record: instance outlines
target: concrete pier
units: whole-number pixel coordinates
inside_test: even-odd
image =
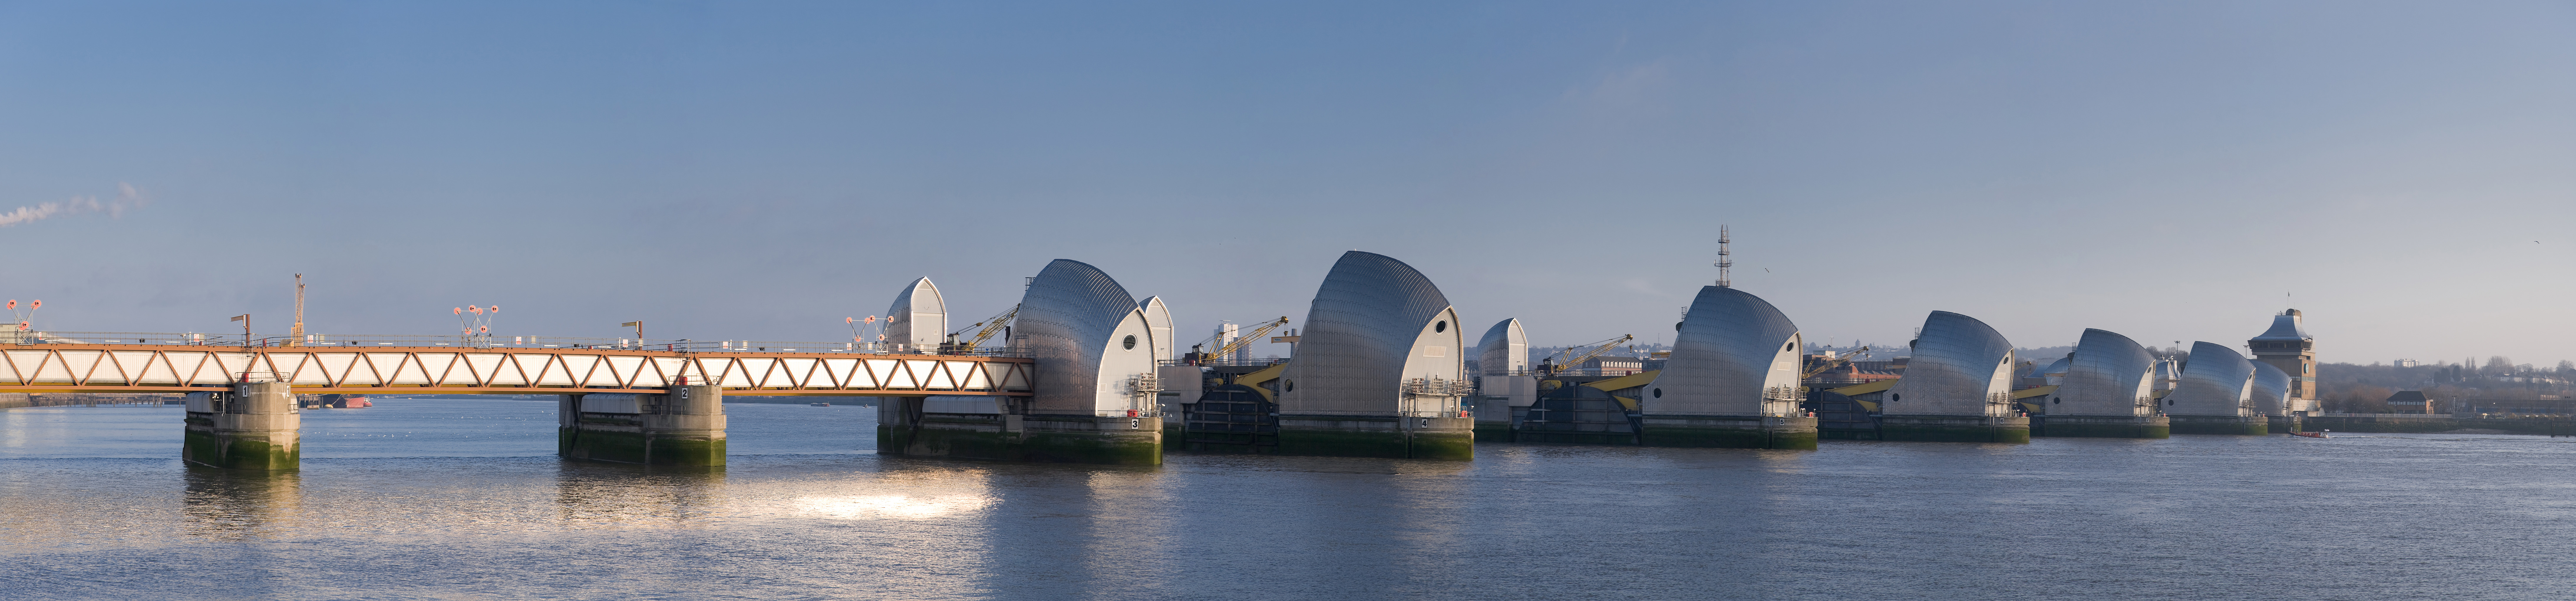
[[[1745,448],[1814,450],[1818,448],[1817,418],[1808,417],[1778,416],[1715,416],[1646,414],[1642,418],[1644,426],[1641,439],[1645,446],[1672,447]]]
[[[1485,394],[1476,401],[1472,412],[1474,424],[1473,429],[1475,440],[1482,442],[1511,442],[1515,440],[1514,428],[1519,419],[1536,403],[1538,378],[1527,375],[1481,375],[1479,390]]]
[[[1133,417],[1011,413],[1021,408],[1007,399],[951,397],[932,401],[930,397],[896,397],[879,404],[878,451],[881,455],[1035,462],[1140,465],[1160,465],[1164,432],[1163,418],[1147,416]],[[991,411],[975,405],[992,404]]]
[[[2233,415],[2169,415],[2170,433],[2177,434],[2258,435],[2271,433],[2269,416],[2257,415],[2245,416]]]
[[[229,391],[192,393],[188,394],[182,457],[185,463],[219,468],[253,470],[297,470],[300,466],[300,416],[289,383],[236,383]]]
[[[722,388],[713,385],[672,386],[668,394],[612,394],[564,395],[559,406],[559,454],[567,458],[654,465],[720,467],[726,464],[726,419],[722,411]]]
[[[2026,417],[2010,417],[1963,415],[1882,415],[1880,419],[1880,439],[1890,441],[2024,443],[2031,442],[2031,419]]]
[[[1279,453],[1293,455],[1374,457],[1461,460],[1472,459],[1476,430],[1474,417],[1443,417],[1352,416],[1344,415],[1280,415]]]

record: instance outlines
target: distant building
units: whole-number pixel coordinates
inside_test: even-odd
[[[2394,360],[2393,365],[2397,367],[2417,367],[2423,364],[2419,361],[2414,359],[2404,358]]]
[[[1875,364],[1883,366],[1891,362],[1852,362],[1841,366],[1819,373],[1802,381],[1802,385],[1815,389],[1835,388],[1895,379],[1902,377],[1900,373],[1879,369],[1866,368],[1863,364]]]
[[[1645,371],[1645,359],[1636,357],[1603,356],[1587,360],[1574,368],[1563,373],[1570,375],[1617,376],[1631,375]]]
[[[2399,413],[2420,413],[2431,414],[2436,413],[2433,399],[2429,398],[2420,391],[2413,391],[2399,391],[2393,394],[2385,402]]]
[[[1865,372],[1884,372],[1898,375],[1902,375],[1910,361],[1911,357],[1897,357],[1886,361],[1855,361],[1851,364]]]

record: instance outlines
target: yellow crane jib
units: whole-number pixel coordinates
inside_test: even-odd
[[[968,326],[970,328],[983,327],[972,339],[958,343],[958,351],[963,352],[972,350],[1004,329],[1015,317],[1020,306],[1015,304],[1012,308],[986,321]]]
[[[1596,346],[1590,350],[1565,361],[1558,362],[1551,359],[1555,366],[1548,372],[1551,374],[1571,369],[1610,351],[1617,345],[1634,339],[1633,335],[1623,335],[1611,339],[1582,346]],[[1581,347],[1571,347],[1563,353],[1571,353],[1572,349]]]
[[[1286,324],[1290,321],[1288,317],[1282,316],[1251,331],[1240,335],[1237,339],[1210,353],[1201,356],[1204,357],[1227,357],[1250,342],[1264,336],[1270,331]]]

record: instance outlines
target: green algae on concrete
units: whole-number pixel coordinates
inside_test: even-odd
[[[1390,428],[1382,430],[1360,430],[1305,428],[1292,428],[1284,425],[1280,428],[1278,453],[1284,455],[1405,458],[1410,454],[1401,431]]]
[[[2171,434],[2238,435],[2266,435],[2270,433],[2269,419],[2265,416],[2242,416],[2224,415],[2210,416],[2188,415],[2169,415]]]
[[[1006,416],[1020,419],[1016,461],[1121,465],[1160,465],[1164,428],[1160,417],[1133,418],[1049,415]]]
[[[921,412],[919,399],[910,397],[890,400],[880,406],[879,453],[883,455],[1030,462],[1077,463],[1115,465],[1160,465],[1166,428],[1162,418],[1077,415],[958,414]]]
[[[616,429],[576,426],[559,429],[559,446],[561,456],[574,459],[653,465],[716,467],[725,465],[726,440],[721,436],[665,432],[650,432],[637,429]]]
[[[1415,430],[1408,441],[1408,457],[1418,459],[1455,460],[1472,460],[1474,456],[1474,439],[1472,431],[1446,430],[1427,431]]]
[[[2016,443],[2030,443],[2031,431],[2029,418],[2018,417],[1921,415],[1882,415],[1878,440],[1928,442]]]
[[[2033,432],[2034,436],[2055,437],[2145,438],[2152,439],[2169,438],[2171,433],[2170,422],[2166,416],[2106,416],[2046,415],[2037,420]]]
[[[1640,437],[1644,446],[1675,447],[1813,450],[1818,448],[1817,419],[1812,417],[1754,416],[1650,415],[1643,416],[1644,427]]]
[[[559,402],[559,456],[572,459],[666,466],[721,467],[726,464],[727,441],[726,436],[727,418],[722,412],[723,389],[715,386],[673,386],[668,394],[604,397],[628,401],[587,400],[571,394]]]
[[[191,427],[184,433],[182,454],[184,463],[230,469],[279,471],[300,469],[300,442],[276,443],[266,434],[242,433],[225,434]]]
[[[1477,421],[1474,427],[1474,439],[1478,442],[1512,442],[1515,436],[1512,426],[1509,422],[1489,421]]]
[[[1471,417],[1413,417],[1354,415],[1281,415],[1279,419],[1278,454],[1287,455],[1472,460],[1476,426]]]
[[[709,467],[720,467],[726,465],[727,442],[723,436],[688,435],[656,432],[647,441],[646,465]]]

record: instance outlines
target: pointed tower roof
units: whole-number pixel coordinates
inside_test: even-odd
[[[2313,340],[2303,329],[2301,313],[2295,309],[2289,309],[2280,314],[2276,315],[2272,326],[2265,332],[2250,340]]]

